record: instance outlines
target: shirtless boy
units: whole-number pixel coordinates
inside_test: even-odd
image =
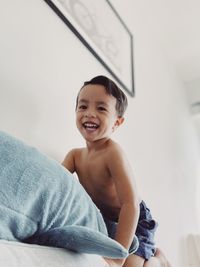
[[[125,121],[123,116],[127,106],[127,99],[125,95],[116,85],[113,81],[104,76],[97,76],[90,81],[85,82],[78,94],[76,105],[76,124],[78,129],[86,142],[86,147],[71,150],[66,156],[62,164],[72,173],[76,172],[80,182],[83,186],[103,215],[108,231],[109,235],[129,250],[130,255],[127,259],[107,260],[110,266],[139,267],[152,267],[169,266],[164,256],[160,250],[157,251],[157,256],[154,240],[154,234],[157,224],[153,219],[149,210],[139,196],[137,191],[134,177],[130,166],[120,146],[110,138],[113,132]],[[138,238],[140,244],[138,250],[133,254],[131,254],[131,246],[135,233]]]

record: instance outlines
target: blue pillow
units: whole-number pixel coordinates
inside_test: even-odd
[[[84,253],[92,253],[113,258],[124,258],[128,256],[128,252],[122,245],[108,237],[106,227],[104,221],[100,212],[84,189],[71,173],[55,161],[42,154],[36,149],[28,146],[19,140],[5,133],[0,131],[0,238],[3,239],[65,248]],[[138,246],[137,238],[135,238],[135,251]]]

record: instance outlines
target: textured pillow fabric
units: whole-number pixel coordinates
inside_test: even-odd
[[[67,248],[78,252],[99,254],[106,257],[117,258],[128,257],[128,251],[118,243],[108,237],[106,227],[100,212],[79,182],[63,167],[55,161],[42,154],[36,149],[28,146],[19,140],[5,133],[0,131],[0,239],[25,242]],[[135,242],[137,250],[137,237]]]

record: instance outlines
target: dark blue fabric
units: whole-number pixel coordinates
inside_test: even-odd
[[[137,227],[136,230],[136,236],[138,237],[139,243],[139,247],[135,253],[133,253],[139,256],[140,256],[146,260],[148,260],[152,255],[153,257],[156,251],[156,250],[154,238],[155,232],[158,225],[158,223],[154,220],[153,219],[150,211],[147,207],[144,201],[143,200],[140,204],[140,214]]]
[[[136,235],[138,239],[139,243],[139,247],[135,252],[135,242],[132,242],[129,251],[130,254],[135,254],[147,260],[152,256],[154,256],[156,250],[155,246],[154,237],[155,231],[158,225],[156,221],[152,219],[152,216],[150,211],[147,207],[144,201],[143,200],[140,204],[140,213],[138,223],[136,230]],[[109,237],[113,238],[114,239],[117,226],[117,222],[113,221],[110,220],[104,217],[104,219],[107,229]]]

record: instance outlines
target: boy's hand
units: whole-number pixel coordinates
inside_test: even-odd
[[[106,267],[122,267],[125,261],[125,259],[116,259],[104,258],[104,260],[105,260],[107,264]]]

